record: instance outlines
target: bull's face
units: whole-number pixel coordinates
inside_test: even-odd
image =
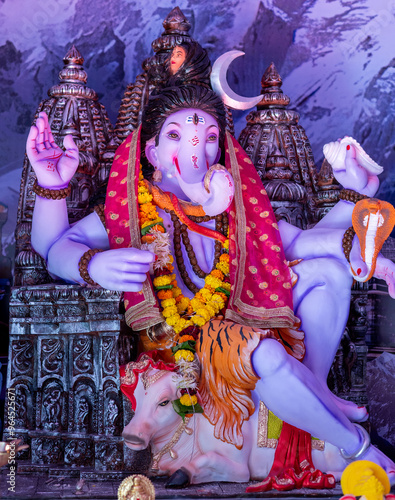
[[[172,401],[177,399],[177,392],[175,383],[172,379],[175,373],[152,369],[140,375],[134,394],[136,401],[136,408],[135,413],[131,421],[125,427],[122,434],[126,444],[130,448],[136,451],[147,448],[151,441],[166,439],[174,432],[174,428],[180,423],[180,416],[173,410]],[[159,374],[162,374],[158,380]]]

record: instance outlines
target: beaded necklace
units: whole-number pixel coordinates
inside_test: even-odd
[[[184,296],[177,282],[173,264],[174,260],[170,248],[169,235],[164,228],[163,220],[159,215],[140,168],[138,188],[139,215],[142,239],[142,243],[149,245],[149,249],[158,256],[154,264],[154,276],[153,284],[162,308],[162,314],[167,324],[172,327],[176,335],[175,340],[176,344],[172,349],[175,360],[179,368],[180,379],[178,385],[181,395],[179,399],[172,402],[175,411],[183,417],[192,413],[204,412],[197,401],[197,382],[198,370],[195,347],[201,328],[225,307],[229,297],[231,287],[229,279],[229,240],[227,236],[220,249],[216,241],[214,269],[206,275],[204,287],[196,291],[192,300]],[[228,230],[227,218],[217,220],[217,228]],[[187,252],[194,270],[196,266],[194,253]],[[196,222],[201,222],[200,218],[195,218]]]

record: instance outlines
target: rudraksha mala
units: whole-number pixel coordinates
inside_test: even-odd
[[[55,200],[59,200],[64,199],[70,195],[71,191],[71,187],[69,186],[65,188],[61,189],[50,189],[44,188],[38,184],[37,179],[34,183],[33,188],[34,193],[39,196],[43,198]]]
[[[93,286],[98,286],[98,285],[90,276],[88,271],[88,267],[89,263],[95,254],[99,253],[104,251],[101,249],[90,249],[84,253],[80,259],[79,264],[79,271],[80,275],[85,282]]]
[[[208,274],[203,271],[198,264],[196,256],[194,252],[188,236],[188,229],[186,225],[181,223],[174,211],[170,211],[171,218],[173,223],[174,231],[173,237],[175,257],[180,274],[181,277],[188,289],[190,290],[195,294],[200,290],[192,281],[187,272],[185,264],[183,260],[181,245],[181,237],[183,242],[190,262],[193,270],[198,277],[205,278]],[[227,236],[228,226],[228,218],[226,212],[223,213],[212,217],[207,215],[202,217],[198,217],[189,215],[188,218],[195,223],[207,222],[214,219],[216,220],[216,230]],[[219,260],[221,253],[222,245],[220,241],[216,241],[215,246],[213,268],[214,269]]]
[[[340,192],[339,197],[339,199],[356,203],[360,200],[370,198],[366,195],[360,194],[355,191],[346,189],[344,189]]]

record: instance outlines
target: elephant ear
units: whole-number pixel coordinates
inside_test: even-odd
[[[377,257],[384,243],[389,236],[395,224],[395,209],[390,203],[372,198],[360,200],[355,207],[352,216],[352,223],[355,231],[360,243],[362,260],[366,263],[368,270],[366,276],[358,276],[351,265],[351,270],[356,280],[363,282],[368,281],[373,275],[375,270]]]

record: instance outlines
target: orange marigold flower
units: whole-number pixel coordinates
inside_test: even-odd
[[[220,261],[222,261],[229,262],[229,254],[223,253],[220,257]]]
[[[189,340],[195,340],[193,336],[189,335],[183,335],[179,340],[179,342],[180,344]]]
[[[161,290],[159,291],[158,292],[158,297],[161,301],[162,300],[168,299],[173,297],[173,295],[172,290]]]
[[[224,274],[218,269],[214,269],[216,270],[213,270],[210,274],[215,277],[222,280],[224,278]]]

